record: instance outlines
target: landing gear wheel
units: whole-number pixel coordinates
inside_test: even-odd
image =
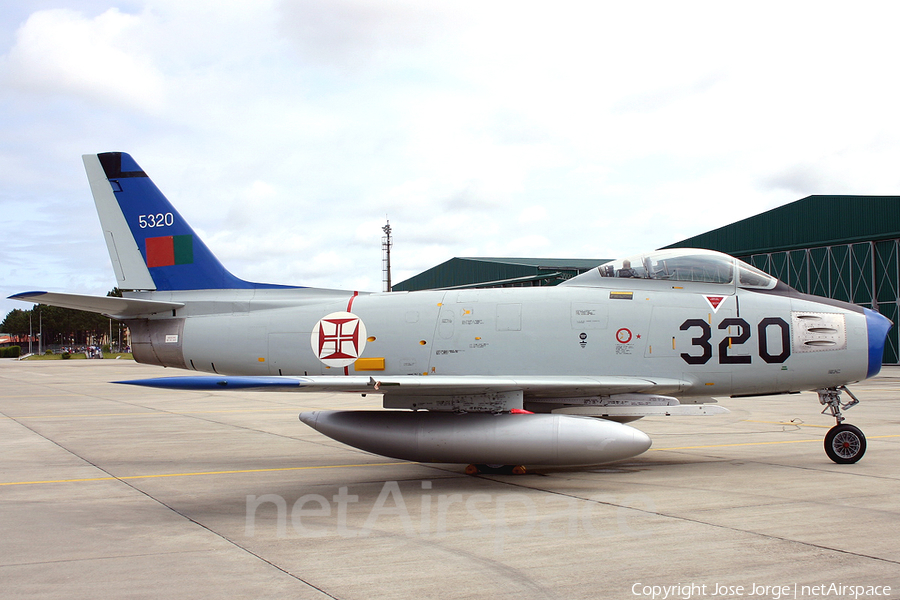
[[[480,474],[487,474],[508,475],[512,473],[513,465],[491,464],[480,464],[476,465]]]
[[[829,430],[825,437],[824,445],[826,453],[831,460],[839,464],[850,464],[855,463],[862,458],[866,450],[866,440],[861,430],[852,425],[846,423],[837,425]]]
[[[519,465],[480,464],[470,464],[465,469],[465,474],[469,475],[486,474],[503,474],[507,475],[512,474],[519,475],[527,473],[525,466]]]

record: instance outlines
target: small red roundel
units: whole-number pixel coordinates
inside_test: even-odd
[[[629,343],[632,338],[632,333],[629,329],[625,328],[620,328],[616,333],[616,338],[619,343],[624,344]]]

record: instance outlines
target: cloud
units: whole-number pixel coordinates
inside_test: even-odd
[[[4,59],[5,78],[9,85],[33,93],[81,97],[103,105],[116,105],[150,113],[158,111],[164,102],[165,94],[163,77],[149,58],[131,43],[131,38],[141,25],[140,16],[124,14],[113,7],[92,20],[73,10],[61,9],[40,11],[32,14],[16,33],[16,42]]]
[[[398,0],[387,3],[376,0],[283,0],[278,7],[280,16],[278,29],[282,36],[294,44],[301,60],[308,63],[352,72],[389,59],[397,60],[399,53],[419,50],[436,42],[457,18],[449,5],[441,2],[425,3],[409,0]]]
[[[813,194],[820,190],[827,189],[834,189],[833,184],[829,181],[831,178],[828,173],[814,165],[801,163],[790,166],[763,179],[760,183],[761,189],[784,190],[802,196]]]
[[[325,0],[236,2],[165,0],[128,0],[127,4],[57,0],[57,9],[0,13],[0,111],[0,203],[6,229],[28,244],[4,247],[0,283],[8,294],[30,288],[66,289],[78,277],[77,291],[105,293],[114,282],[78,155],[115,149],[130,152],[231,270],[246,279],[332,287],[381,289],[381,226],[387,217],[394,228],[395,281],[457,256],[532,254],[606,259],[656,248],[813,193],[900,193],[900,113],[895,106],[900,88],[893,65],[896,10],[891,3],[764,3],[753,8],[720,2],[525,2]]]
[[[525,208],[520,211],[517,219],[520,224],[539,223],[546,221],[550,216],[550,215],[545,207],[538,205],[536,206],[532,206]]]

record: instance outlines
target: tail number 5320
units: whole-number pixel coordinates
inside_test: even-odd
[[[174,215],[170,212],[163,213],[140,215],[138,217],[138,224],[141,229],[148,228],[153,228],[169,226],[173,225],[174,221]]]

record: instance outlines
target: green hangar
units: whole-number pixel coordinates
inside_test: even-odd
[[[717,229],[675,243],[665,248],[704,248],[730,254],[778,278],[801,292],[843,300],[876,310],[897,324],[900,320],[900,196],[859,196],[813,195]],[[554,285],[611,259],[477,258],[454,258],[392,287],[398,291],[476,287],[493,287]],[[900,364],[900,327],[895,326],[889,334],[884,355],[885,364]]]
[[[498,287],[521,287],[554,285],[613,259],[506,258],[458,258],[451,259],[391,287],[393,291],[409,291],[429,289],[477,288]]]

